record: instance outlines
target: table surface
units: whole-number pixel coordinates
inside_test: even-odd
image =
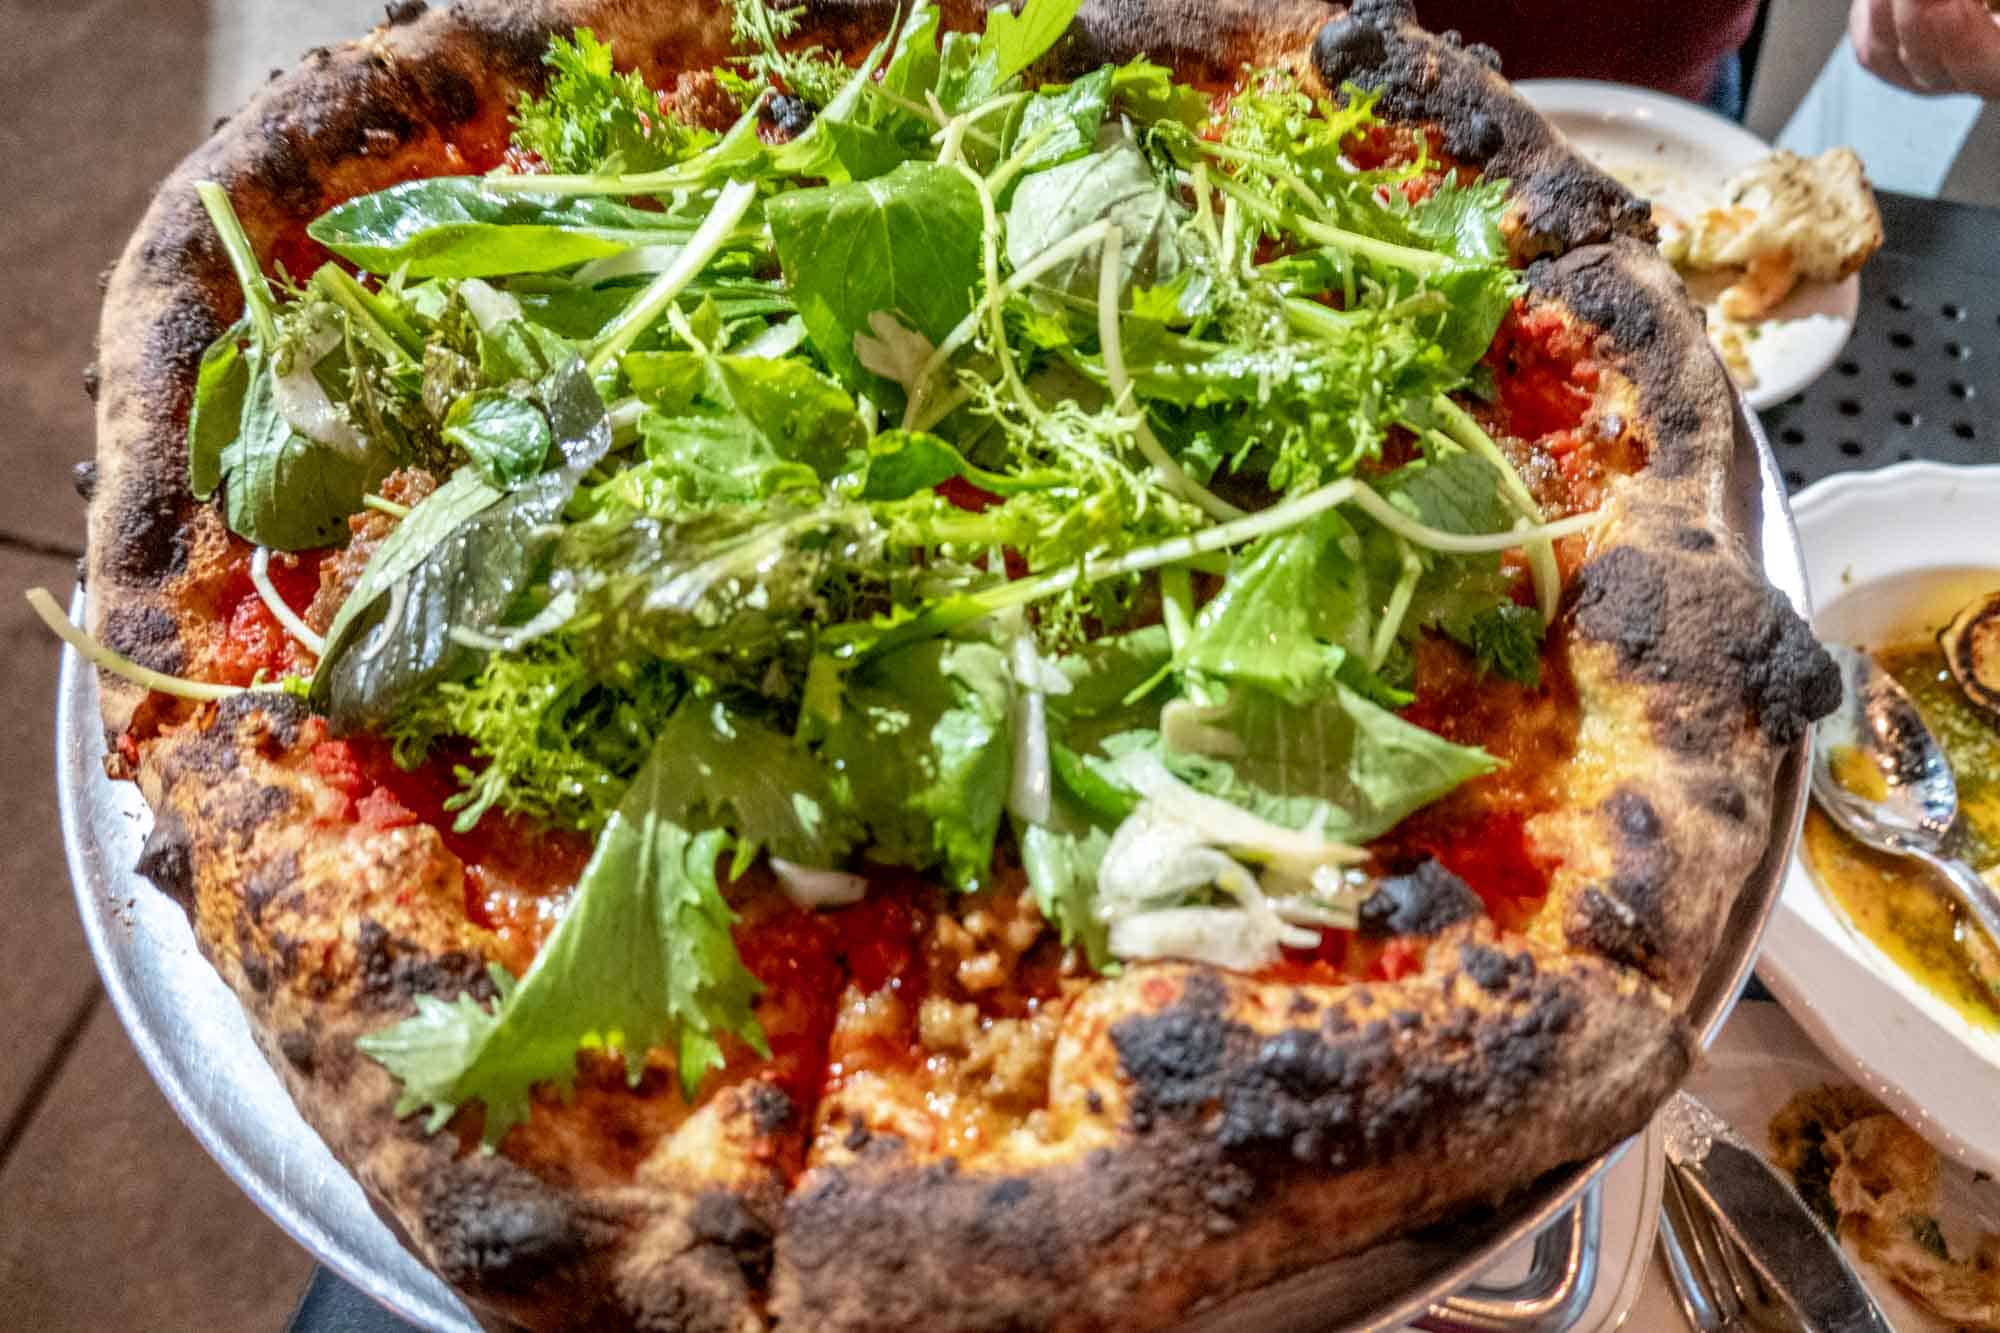
[[[1793,491],[1838,471],[1877,467],[1917,458],[1956,463],[2000,462],[2000,211],[1883,192],[1885,247],[1862,272],[1862,298],[1853,339],[1835,368],[1805,391],[1762,415],[1787,486]],[[377,1307],[325,1269],[318,1269],[291,1320],[290,1333],[404,1333],[413,1326]],[[1749,998],[1769,998],[1753,979]]]

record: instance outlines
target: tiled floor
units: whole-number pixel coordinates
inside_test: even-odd
[[[309,1272],[309,1259],[253,1209],[179,1125],[144,1073],[97,986],[73,911],[55,823],[51,770],[55,648],[21,603],[19,589],[42,583],[66,595],[81,542],[80,509],[67,482],[71,464],[90,450],[90,417],[80,383],[95,324],[96,275],[110,264],[158,178],[219,113],[306,45],[362,29],[381,6],[373,0],[0,0],[0,158],[9,168],[0,196],[0,478],[0,676],[12,706],[0,713],[0,772],[13,780],[0,842],[0,1016],[0,1327],[52,1332],[145,1329],[261,1333],[281,1327]],[[1815,12],[1830,0],[1779,0],[1771,51],[1815,64],[1826,48]],[[1968,152],[1955,193],[1993,203],[2000,184],[1990,131],[1982,154]],[[1768,134],[1784,121],[1772,88],[1758,100]],[[1786,107],[1810,79],[1787,80]]]

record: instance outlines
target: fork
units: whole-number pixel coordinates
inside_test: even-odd
[[[1690,1326],[1700,1333],[1742,1333],[1750,1329],[1798,1327],[1795,1322],[1779,1314],[1761,1279],[1739,1253],[1734,1242],[1720,1231],[1703,1203],[1682,1186],[1680,1168],[1669,1164],[1663,1183],[1661,1219],[1657,1242],[1670,1274],[1678,1303]]]

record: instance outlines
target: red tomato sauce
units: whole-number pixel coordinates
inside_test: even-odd
[[[288,674],[308,674],[317,659],[282,626],[258,592],[250,576],[251,549],[246,545],[233,555],[219,599],[218,616],[224,628],[214,646],[212,678],[223,684],[248,685],[260,676],[271,681]],[[318,589],[320,564],[327,552],[313,551],[295,555],[273,554],[268,563],[268,575],[282,602],[302,616]]]
[[[458,831],[446,802],[462,789],[453,768],[466,757],[442,747],[415,769],[406,770],[395,763],[390,743],[368,735],[322,740],[312,745],[309,761],[327,784],[349,798],[342,817],[377,830],[423,823],[437,830],[445,846],[465,864],[465,908],[470,922],[495,932],[506,946],[504,962],[519,976],[548,932],[589,859],[592,843],[586,834],[544,827],[520,816],[490,811],[468,830]]]

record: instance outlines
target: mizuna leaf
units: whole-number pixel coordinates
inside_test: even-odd
[[[434,1132],[461,1106],[476,1101],[484,1107],[483,1139],[491,1147],[528,1113],[535,1085],[571,1086],[580,1049],[598,1046],[622,1051],[629,1078],[636,1084],[651,1050],[664,1046],[676,1056],[683,1093],[691,1100],[702,1078],[721,1063],[719,1037],[732,1033],[767,1054],[751,1005],[760,988],[738,957],[729,929],[734,919],[718,888],[717,865],[734,844],[724,829],[692,834],[667,814],[683,800],[689,773],[664,741],[633,782],[603,831],[569,907],[517,985],[496,969],[500,998],[491,1010],[464,996],[452,1004],[423,996],[416,1017],[356,1043],[403,1081],[399,1115],[429,1108],[428,1128]]]

